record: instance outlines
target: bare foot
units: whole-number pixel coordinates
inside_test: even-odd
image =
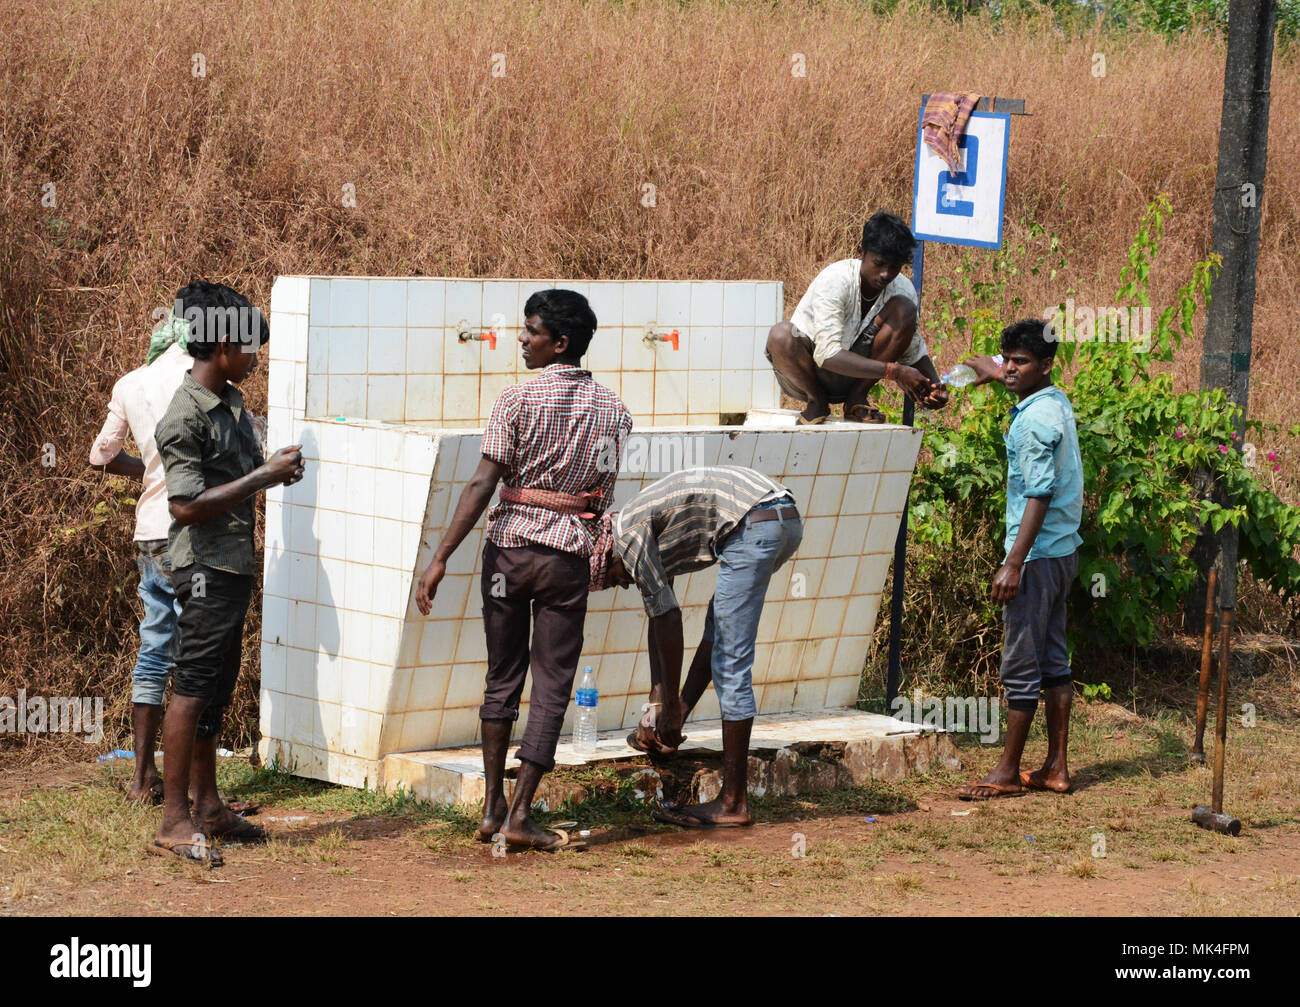
[[[529,817],[520,822],[507,822],[502,831],[507,844],[511,846],[547,851],[552,851],[565,845],[565,837],[552,830],[543,829]]]
[[[803,425],[812,425],[822,423],[830,413],[830,406],[824,402],[809,402],[798,417]]]
[[[162,782],[160,777],[156,772],[141,778],[134,779],[126,794],[127,801],[149,804],[156,804],[160,802],[162,793]]]
[[[1020,775],[1020,782],[1023,787],[1034,790],[1046,790],[1063,794],[1069,792],[1072,785],[1067,769],[1045,766],[1034,772],[1023,771]]]
[[[745,805],[729,811],[719,798],[707,803],[660,809],[654,815],[655,819],[689,828],[705,829],[749,826],[753,823]]]
[[[476,840],[483,843],[490,843],[494,841],[494,836],[500,832],[507,816],[508,810],[508,805],[503,795],[499,798],[491,812],[485,809],[481,824],[474,834]]]
[[[221,853],[199,829],[191,822],[182,822],[171,828],[160,828],[149,852],[171,853],[184,860],[207,863],[211,866],[220,866],[224,863]]]
[[[232,812],[226,805],[222,804],[216,812],[196,813],[194,817],[196,828],[208,838],[224,838],[244,842],[256,842],[266,838],[266,830]]]

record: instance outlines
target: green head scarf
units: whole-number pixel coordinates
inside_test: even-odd
[[[146,359],[146,365],[153,363],[155,359],[167,350],[169,346],[175,343],[185,350],[191,330],[191,323],[184,318],[177,318],[173,311],[169,311],[167,321],[152,333]]]

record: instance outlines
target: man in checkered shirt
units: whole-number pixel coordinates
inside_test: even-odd
[[[623,445],[633,423],[624,403],[579,366],[596,328],[596,318],[585,297],[573,291],[552,289],[534,293],[525,304],[525,327],[519,338],[527,368],[542,371],[539,378],[505,389],[494,404],[484,433],[480,465],[462,492],[449,527],[417,588],[416,601],[422,614],[428,615],[448,560],[483,513],[501,481],[501,501],[489,511],[481,581],[488,664],[484,702],[480,709],[485,778],[484,816],[475,838],[490,843],[499,832],[510,845],[557,850],[567,839],[539,827],[529,813],[540,778],[551,769],[582,646],[594,539],[586,524],[601,514],[611,500]],[[522,763],[512,801],[506,806],[503,778],[506,754],[525,679],[531,666],[533,681],[527,727],[517,754]]]

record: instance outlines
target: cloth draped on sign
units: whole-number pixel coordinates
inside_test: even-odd
[[[923,140],[937,156],[946,162],[954,173],[961,170],[959,145],[971,113],[982,96],[976,92],[944,92],[931,94],[926,102],[922,119]]]

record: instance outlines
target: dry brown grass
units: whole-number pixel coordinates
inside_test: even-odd
[[[1027,98],[1033,116],[1014,120],[1006,239],[1017,242],[1034,219],[1073,246],[1078,303],[1108,303],[1139,213],[1156,192],[1170,192],[1176,207],[1153,292],[1166,298],[1208,250],[1224,50],[1216,38],[1063,38],[1032,24],[993,30],[976,19],[950,26],[906,12],[884,21],[853,4],[407,2],[368,7],[332,0],[279,4],[93,4],[59,0],[38,11],[5,5],[0,36],[0,282],[3,373],[0,547],[0,683],[115,698],[112,714],[122,723],[135,639],[129,486],[88,473],[84,460],[113,380],[141,360],[151,311],[193,276],[228,281],[264,306],[277,273],[782,278],[790,305],[822,263],[849,253],[864,215],[880,206],[908,214],[919,93],[954,86]],[[1300,218],[1300,187],[1286,168],[1300,157],[1300,75],[1280,57],[1274,69],[1272,134],[1260,257],[1253,413],[1277,422],[1297,415],[1296,364],[1288,332],[1300,285],[1294,265]],[[1025,276],[1017,293],[1033,312],[1064,297],[1061,280]],[[235,744],[248,739],[254,675],[246,675]],[[939,284],[959,253],[936,247],[926,272]],[[1178,368],[1184,381],[1195,376],[1197,347],[1186,347]],[[1090,76],[1094,51],[1107,53],[1107,77]],[[639,205],[644,182],[658,187],[657,208]],[[806,55],[808,77],[791,77],[793,52]],[[41,444],[59,451],[54,469],[39,466]],[[57,208],[40,206],[45,182],[56,183]],[[506,53],[506,77],[491,76],[492,53]],[[343,184],[356,185],[357,208],[340,205]],[[205,56],[207,77],[191,75],[193,53]],[[264,381],[252,382],[252,407],[263,405]]]

